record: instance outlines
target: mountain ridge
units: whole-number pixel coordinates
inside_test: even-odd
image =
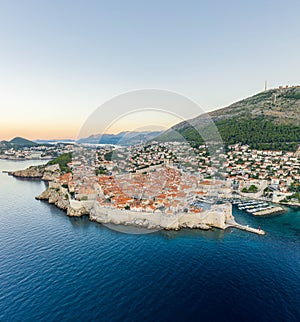
[[[139,144],[139,143],[148,141],[153,139],[159,135],[162,134],[162,131],[143,131],[139,132],[133,131],[123,131],[117,134],[93,134],[86,138],[82,138],[78,140],[77,139],[77,143],[90,144],[103,144],[128,145]]]
[[[0,147],[3,148],[17,148],[30,147],[34,147],[40,145],[37,143],[22,137],[16,137],[9,141],[5,141],[7,140],[0,141]]]
[[[222,108],[208,113],[202,114],[192,119],[181,122],[172,127],[157,138],[158,141],[175,141],[186,140],[191,143],[198,144],[208,141],[213,141],[217,136],[213,137],[213,127],[216,126],[217,130],[225,144],[243,143],[248,144],[254,148],[260,148],[292,150],[296,149],[300,141],[300,86],[293,86],[291,87],[281,87],[261,92]],[[202,134],[206,139],[201,138]]]

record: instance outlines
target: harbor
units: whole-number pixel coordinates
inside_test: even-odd
[[[252,233],[260,235],[264,235],[267,233],[259,227],[257,228],[250,227],[249,225],[243,225],[236,222],[235,219],[228,219],[226,223],[226,227],[224,228],[234,228]],[[254,208],[249,208],[249,210],[253,209],[257,209],[259,204],[261,209],[254,213],[268,211],[268,215],[272,208],[272,210],[276,210],[277,207],[271,208],[269,210],[269,205],[268,203],[264,203],[252,201],[250,203],[249,201],[242,203],[240,200],[239,203],[238,203],[231,200],[232,205],[235,205],[239,207],[252,207]],[[211,199],[205,198],[196,198],[196,200],[190,205],[193,206],[197,206],[202,208],[203,209],[210,209],[212,204],[217,202]],[[240,209],[240,210],[244,210],[245,208],[244,209]]]
[[[279,214],[284,212],[284,208],[280,206],[276,206],[265,201],[253,200],[233,200],[232,203],[235,206],[240,210],[246,211],[246,212],[255,216],[262,216],[274,214]]]

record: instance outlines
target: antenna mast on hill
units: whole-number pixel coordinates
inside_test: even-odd
[[[265,86],[264,90],[267,91],[267,80],[265,80]]]

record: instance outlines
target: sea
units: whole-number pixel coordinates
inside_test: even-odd
[[[283,215],[258,218],[234,208],[234,214],[238,222],[260,228],[268,232],[264,237],[235,229],[205,231],[197,230],[160,231],[149,234],[124,234],[83,218],[70,218],[54,206],[34,198],[45,189],[45,183],[37,180],[16,179],[1,170],[21,169],[39,162],[27,161],[0,161],[0,321],[213,321],[300,321],[300,210],[291,208]]]

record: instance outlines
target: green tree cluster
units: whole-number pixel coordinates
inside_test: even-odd
[[[63,154],[62,154],[56,158],[48,162],[47,165],[51,165],[58,164],[60,167],[61,171],[66,173],[71,172],[71,170],[69,166],[68,167],[68,163],[72,161],[72,153],[65,153]]]
[[[258,187],[254,185],[252,185],[248,188],[246,188],[246,187],[242,189],[242,192],[245,193],[254,193],[258,192]]]

